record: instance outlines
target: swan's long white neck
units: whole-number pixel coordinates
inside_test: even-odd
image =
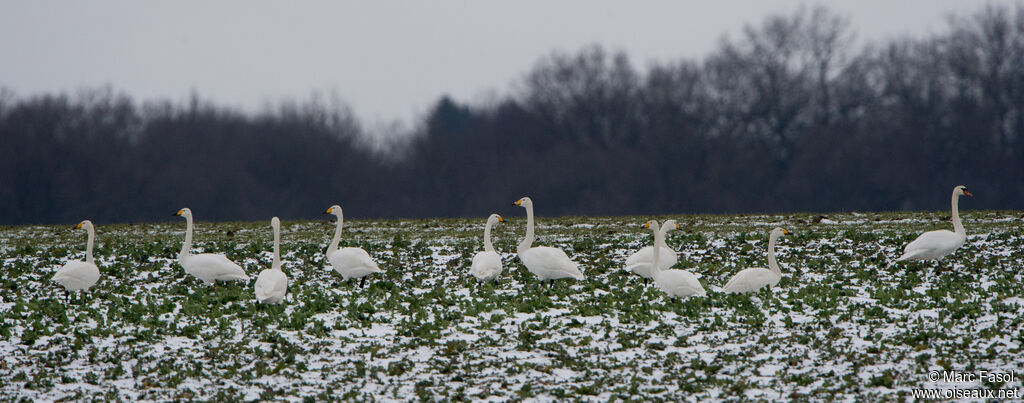
[[[89,226],[87,229],[88,236],[87,240],[86,261],[88,263],[94,264],[93,251],[95,232],[93,227]]]
[[[663,271],[660,267],[660,248],[664,246],[665,241],[664,240],[667,226],[664,226],[659,229],[658,224],[655,222],[651,228],[654,233],[654,244],[653,249],[652,272],[655,276]]]
[[[527,225],[526,236],[517,248],[519,253],[522,253],[532,247],[532,243],[535,239],[534,230],[534,217],[532,204],[526,204],[527,216]]]
[[[281,270],[280,247],[280,230],[278,226],[273,227],[274,233],[274,239],[273,254],[274,252],[273,260],[271,269]]]
[[[952,214],[952,220],[954,228],[955,233],[962,236],[966,236],[965,229],[962,224],[959,214],[958,209],[958,204],[959,196],[955,189],[951,197]]]
[[[779,235],[774,232],[772,232],[769,239],[768,251],[768,255],[769,267],[775,274],[781,277],[782,273],[776,259],[775,254],[775,247],[777,239]]]
[[[327,250],[327,254],[328,256],[337,251],[343,227],[343,212],[339,209],[338,216],[338,220],[336,230],[333,238]]]
[[[492,226],[496,220],[488,219],[485,226],[484,237],[484,250],[488,252],[493,252],[494,248],[491,241],[491,234],[490,236]]]
[[[193,231],[193,221],[191,216],[185,215],[187,225],[185,239],[180,252],[178,258],[182,261],[190,257],[190,250],[192,241]]]

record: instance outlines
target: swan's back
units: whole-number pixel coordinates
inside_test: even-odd
[[[655,284],[661,289],[669,295],[673,297],[706,296],[706,291],[695,274],[684,270],[666,270],[659,273],[655,279]]]
[[[578,280],[583,280],[586,278],[579,269],[577,264],[571,260],[563,250],[551,247],[533,247],[519,253],[520,259],[530,272],[534,274],[541,280],[556,279],[572,277]]]
[[[967,238],[949,230],[936,230],[923,233],[917,238],[906,246],[904,250],[904,255],[899,258],[898,261],[907,260],[920,260],[937,259],[945,256],[951,253],[961,246]]]
[[[242,280],[249,280],[249,277],[240,266],[228,259],[225,255],[208,253],[188,256],[182,263],[186,272],[198,278],[206,283],[212,283],[217,280],[223,281]]]
[[[360,248],[352,247],[346,247],[336,251],[329,256],[329,260],[336,271],[346,280],[350,278],[361,278],[372,273],[383,272],[377,265],[366,251]]]
[[[288,281],[287,277],[281,270],[271,269],[264,269],[258,276],[255,285],[255,294],[258,301],[262,303],[278,303],[282,302],[286,294]]]
[[[471,266],[470,273],[480,281],[489,281],[493,280],[499,276],[502,270],[502,263],[500,255],[492,251],[483,251],[474,255]]]
[[[70,261],[60,268],[51,279],[70,291],[81,290],[87,290],[98,282],[100,275],[98,268],[95,264],[89,263],[82,261]]]
[[[782,278],[770,270],[765,268],[747,268],[737,273],[723,288],[723,292],[742,293],[747,293],[756,291],[765,286],[775,286]]]
[[[653,279],[654,274],[652,270],[653,256],[653,247],[647,246],[642,248],[627,258],[625,266],[625,269],[648,279]],[[678,260],[677,253],[669,248],[660,247],[659,265],[663,270],[668,269],[675,265]]]

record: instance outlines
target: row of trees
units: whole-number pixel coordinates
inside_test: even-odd
[[[380,151],[367,146],[368,133],[342,102],[314,100],[253,114],[218,107],[194,98],[190,104],[140,103],[110,90],[20,98],[0,92],[0,224],[71,222],[87,216],[103,222],[161,220],[181,206],[191,206],[202,220],[264,219],[269,216],[308,217],[337,202],[356,216],[483,216],[491,212],[514,214],[510,202],[526,194],[535,198],[540,214],[621,214],[924,209],[946,209],[951,186],[965,183],[977,196],[970,208],[1020,208],[1024,193],[1024,9],[987,7],[971,17],[952,19],[948,31],[929,37],[856,47],[847,21],[823,8],[805,9],[746,28],[740,39],[726,40],[704,60],[681,60],[637,71],[626,55],[591,46],[573,54],[556,53],[542,59],[522,80],[515,91],[485,104],[463,104],[444,96],[407,137],[408,141]]]

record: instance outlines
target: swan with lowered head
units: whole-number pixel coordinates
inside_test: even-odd
[[[61,285],[68,291],[87,290],[97,283],[100,276],[98,268],[94,262],[93,253],[93,249],[95,233],[94,227],[91,221],[85,220],[78,224],[74,229],[86,229],[87,235],[86,261],[69,261],[57,271],[51,280]]]
[[[656,272],[652,269],[653,252],[655,248],[652,246],[645,246],[627,258],[625,266],[625,269],[643,277],[646,284],[649,279],[653,279]],[[659,261],[660,269],[667,269],[672,267],[678,260],[676,252],[665,244],[659,250]],[[661,235],[663,239],[668,232],[676,227],[671,225],[665,225],[661,227]]]
[[[254,285],[256,299],[261,303],[272,304],[276,304],[281,303],[284,299],[287,291],[288,279],[281,269],[280,246],[280,222],[278,217],[273,217],[271,221],[274,236],[273,255],[273,259],[271,267],[260,272]]]
[[[333,238],[327,249],[326,255],[333,267],[346,281],[350,279],[360,279],[360,289],[364,286],[366,276],[373,273],[381,273],[383,272],[364,249],[353,247],[338,248],[343,227],[343,212],[339,205],[334,205],[326,210],[324,214],[331,214],[337,216],[337,227]]]
[[[654,234],[655,240],[652,252],[652,259],[651,266],[656,268],[653,274],[655,285],[671,297],[705,296],[706,292],[696,275],[686,270],[670,269],[664,269],[660,262],[661,254],[659,250],[666,247],[664,238],[668,231],[680,228],[676,220],[666,220],[659,230],[657,221],[650,219],[644,228],[650,228]]]
[[[723,292],[738,293],[747,293],[756,291],[765,286],[775,286],[781,279],[782,273],[776,260],[775,253],[775,246],[778,238],[782,235],[789,234],[789,231],[781,228],[775,228],[770,233],[768,247],[768,259],[770,269],[760,268],[747,268],[742,270],[732,277],[723,288]]]
[[[541,281],[571,277],[583,281],[585,277],[579,269],[577,264],[570,259],[562,249],[550,247],[531,247],[535,239],[534,230],[534,218],[532,200],[528,197],[523,197],[513,204],[523,207],[527,210],[527,223],[526,236],[517,248],[518,255],[524,266]]]
[[[249,280],[249,277],[241,267],[222,254],[207,253],[192,255],[190,251],[192,243],[193,227],[193,217],[190,208],[183,208],[174,215],[186,218],[186,232],[185,239],[178,257],[179,262],[187,273],[201,280],[206,285],[212,285],[217,281]]]
[[[966,233],[959,216],[958,203],[960,196],[974,196],[961,184],[953,189],[951,200],[952,220],[954,231],[944,230],[929,231],[922,234],[906,246],[903,255],[896,260],[897,262],[911,260],[938,260],[952,253],[966,241]]]
[[[470,273],[481,282],[491,281],[495,281],[502,271],[502,264],[501,257],[495,250],[492,244],[490,234],[492,226],[499,222],[504,222],[503,218],[499,215],[495,214],[491,214],[486,221],[484,233],[484,251],[476,253],[473,258]]]

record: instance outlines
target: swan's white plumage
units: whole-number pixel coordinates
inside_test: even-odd
[[[469,273],[482,282],[491,281],[495,280],[501,273],[503,269],[500,255],[494,249],[490,237],[490,231],[493,225],[499,222],[504,222],[503,218],[497,214],[493,214],[486,220],[484,235],[484,250],[474,255]]]
[[[248,281],[249,277],[242,268],[222,254],[214,254],[208,253],[192,255],[190,251],[193,232],[193,217],[189,208],[182,208],[176,215],[183,216],[186,220],[187,225],[185,241],[179,254],[179,262],[187,273],[197,278],[209,286],[218,281],[232,281],[237,280]]]
[[[502,272],[502,263],[500,255],[493,251],[482,251],[474,255],[471,268],[470,273],[481,282],[492,281],[496,279]]]
[[[624,268],[647,279],[653,279],[654,273],[652,269],[653,255],[654,246],[645,246],[627,258]],[[663,247],[659,248],[659,265],[661,269],[669,269],[677,263],[678,259],[676,252],[665,244]],[[663,232],[662,236],[669,231],[667,226],[662,226],[661,231]]]
[[[281,270],[265,269],[258,275],[255,287],[255,294],[256,298],[260,303],[273,304],[281,303],[285,298],[287,291],[288,278]]]
[[[370,274],[383,272],[372,259],[366,251],[360,248],[350,247],[345,247],[336,251],[329,256],[329,260],[336,272],[342,275],[343,279],[360,279]]]
[[[585,277],[579,269],[577,264],[571,260],[563,250],[551,247],[533,247],[518,253],[520,259],[530,272],[542,281],[544,280],[566,278],[572,277],[578,280],[585,280]]]
[[[278,217],[272,217],[271,224],[274,234],[273,261],[271,267],[260,272],[254,285],[255,296],[260,303],[276,304],[282,302],[286,296],[287,290],[288,279],[281,269],[280,250],[280,223]]]
[[[767,268],[747,268],[740,271],[729,280],[723,288],[723,291],[735,293],[747,293],[756,291],[765,286],[776,286],[781,279],[781,276],[777,275]]]
[[[776,286],[781,279],[782,274],[775,257],[775,245],[779,236],[790,233],[782,228],[776,228],[771,231],[769,238],[768,252],[769,268],[747,268],[740,271],[729,280],[723,288],[723,292],[740,293],[748,293],[756,291],[766,286]]]
[[[571,260],[563,250],[551,247],[532,247],[532,243],[535,239],[533,209],[532,200],[528,197],[523,197],[514,204],[526,208],[527,212],[527,229],[526,236],[517,249],[519,258],[529,271],[542,281],[551,279],[572,278],[584,281],[585,277],[575,262]]]
[[[85,229],[88,235],[86,253],[86,261],[69,261],[59,269],[50,280],[59,284],[69,291],[83,290],[87,290],[96,284],[101,276],[97,266],[95,265],[92,252],[93,248],[95,233],[93,224],[88,219],[77,225],[76,229]]]
[[[647,223],[654,233],[655,240],[651,256],[653,261],[648,265],[659,269],[653,271],[653,278],[656,286],[671,297],[706,296],[706,291],[695,274],[686,270],[672,269],[662,269],[663,266],[660,261],[662,255],[661,250],[667,249],[664,239],[666,234],[670,231],[679,228],[675,220],[667,220],[659,230],[657,221],[652,220]],[[660,252],[654,256],[654,251]]]
[[[954,231],[945,230],[927,231],[906,246],[903,255],[897,259],[897,262],[911,260],[939,260],[955,251],[966,241],[966,233],[959,216],[958,207],[958,200],[961,195],[972,196],[963,185],[954,187],[951,199],[951,208]]]
[[[362,279],[370,274],[383,272],[366,251],[360,248],[352,247],[338,248],[340,237],[343,227],[343,211],[338,205],[334,205],[326,210],[326,214],[331,214],[337,217],[337,225],[334,237],[328,247],[326,255],[334,270],[342,276],[344,280],[355,279]]]

